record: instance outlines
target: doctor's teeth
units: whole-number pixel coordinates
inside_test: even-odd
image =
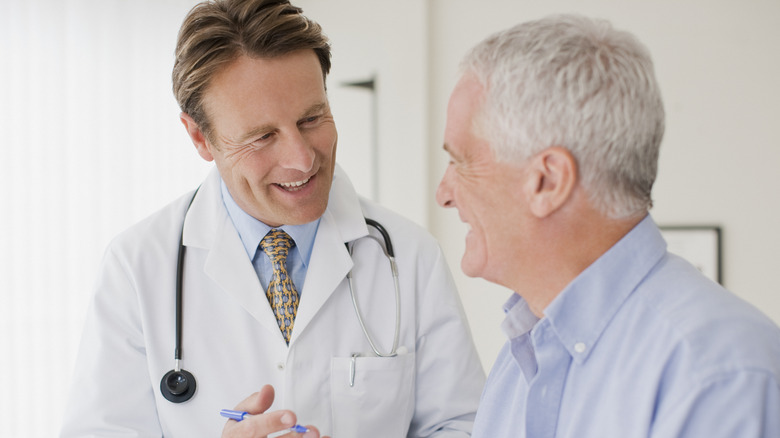
[[[279,183],[280,186],[290,189],[291,188],[297,188],[305,184],[309,181],[310,177],[305,180],[296,182],[286,183]]]

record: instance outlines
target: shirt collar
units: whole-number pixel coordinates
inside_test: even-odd
[[[503,307],[505,314],[505,318],[501,325],[501,329],[510,340],[517,338],[529,332],[540,319],[533,313],[525,300],[519,295],[514,293],[506,302]]]
[[[648,215],[625,236],[570,283],[553,301],[545,310],[545,318],[549,319],[552,326],[562,344],[569,352],[575,361],[580,362],[585,361],[601,335],[611,320],[625,301],[666,252],[666,244],[660,232],[651,217]]]
[[[224,181],[221,181],[221,190],[223,201],[230,217],[241,239],[249,258],[253,260],[259,247],[259,243],[272,228],[247,213],[239,207],[229,192]],[[320,219],[319,218],[309,223],[300,225],[284,225],[280,227],[294,240],[304,266],[308,267]]]

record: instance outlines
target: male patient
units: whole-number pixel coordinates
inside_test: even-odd
[[[780,330],[767,317],[702,275],[693,265],[667,252],[666,243],[650,215],[652,186],[656,176],[659,147],[664,129],[664,109],[648,51],[637,39],[603,21],[577,16],[556,16],[515,26],[481,42],[466,57],[448,108],[444,148],[452,158],[436,194],[440,206],[457,208],[460,218],[469,225],[462,268],[467,275],[482,277],[516,291],[505,305],[506,318],[502,327],[508,339],[489,376],[474,425],[473,437],[615,437],[780,438]]]

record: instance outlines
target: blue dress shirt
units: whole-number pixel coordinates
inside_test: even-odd
[[[780,329],[759,311],[708,279],[686,261],[666,251],[666,244],[650,215],[564,289],[545,310],[545,317],[538,319],[519,295],[513,295],[505,305],[506,317],[502,327],[508,339],[491,370],[475,420],[473,437],[551,438],[555,437],[588,438],[657,438],[666,437],[717,438],[780,438]]]
[[[250,215],[240,208],[232,197],[223,180],[221,187],[223,201],[230,217],[242,241],[248,256],[252,263],[264,290],[266,290],[273,274],[273,265],[265,252],[259,248],[259,243],[272,228]],[[303,290],[306,274],[319,224],[319,219],[303,225],[284,225],[280,227],[295,241],[295,245],[290,251],[287,258],[286,267],[300,296]]]

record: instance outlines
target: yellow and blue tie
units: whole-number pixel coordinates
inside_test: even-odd
[[[266,294],[273,310],[279,327],[285,340],[289,344],[290,338],[299,301],[298,293],[286,269],[286,259],[290,249],[296,244],[287,233],[280,229],[273,229],[260,241],[260,246],[269,257],[273,267],[273,277],[269,283]]]

